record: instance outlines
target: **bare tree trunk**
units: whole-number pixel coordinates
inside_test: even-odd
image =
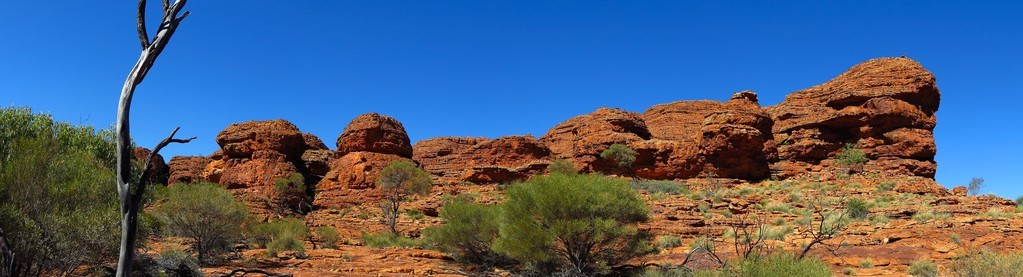
[[[122,89],[118,109],[116,126],[117,160],[117,188],[120,204],[121,230],[121,241],[117,272],[117,277],[130,276],[132,269],[136,247],[137,218],[146,185],[147,175],[150,162],[161,149],[170,143],[186,143],[195,138],[183,139],[174,139],[177,129],[155,147],[145,162],[138,184],[132,186],[132,149],[130,133],[130,107],[132,98],[136,88],[140,84],[154,64],[156,59],[166,46],[178,25],[190,12],[186,12],[179,17],[179,13],[188,0],[177,0],[171,5],[168,0],[163,0],[163,15],[157,35],[150,41],[146,30],[145,17],[146,0],[140,0],[138,5],[137,18],[138,24],[137,29],[142,48],[142,52],[137,62],[129,73]]]

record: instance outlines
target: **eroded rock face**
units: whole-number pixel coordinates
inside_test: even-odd
[[[338,154],[342,155],[352,152],[364,151],[369,152],[392,154],[408,158],[412,157],[412,147],[408,136],[402,124],[395,119],[391,117],[374,113],[370,113],[361,115],[352,120],[336,141]]]
[[[168,185],[179,184],[186,184],[201,181],[203,180],[202,175],[206,167],[211,161],[210,157],[196,156],[176,156],[171,159],[168,164],[169,170],[169,174]]]
[[[639,141],[650,139],[651,134],[640,114],[619,109],[601,108],[592,113],[575,117],[557,125],[539,139],[545,145],[549,147],[553,158],[558,159],[567,159],[573,162],[576,167],[585,172],[614,170],[616,166],[613,162],[603,160],[598,156],[612,144],[628,144]]]
[[[501,183],[524,179],[532,175],[540,174],[550,163],[550,150],[538,140],[531,136],[508,136],[492,140],[484,138],[469,138],[447,137],[430,139],[418,142],[414,147],[414,154],[413,159],[423,168],[435,176],[443,183],[471,182],[476,183]]]
[[[229,159],[224,161],[223,169],[217,181],[229,189],[256,187],[273,187],[275,180],[279,178],[286,178],[292,174],[299,172],[296,166],[288,161],[287,157],[281,153],[269,150],[262,150],[254,152],[251,159]]]
[[[361,151],[348,153],[330,163],[330,170],[316,186],[317,194],[313,206],[320,207],[340,208],[347,204],[378,200],[381,195],[380,191],[376,188],[376,181],[382,169],[397,161],[408,161],[409,159],[396,155]]]
[[[170,176],[170,168],[164,160],[163,156],[159,154],[156,154],[151,161],[149,167],[150,174],[147,183],[150,184],[168,184],[168,180]],[[136,161],[143,162],[148,159],[152,151],[146,148],[140,147],[136,147],[134,150],[134,157]]]
[[[936,151],[932,131],[936,124],[935,114],[940,102],[934,76],[915,61],[905,58],[882,58],[868,61],[855,66],[827,83],[791,94],[781,104],[767,109],[775,122],[773,129],[775,140],[778,144],[779,159],[788,162],[776,164],[773,169],[784,174],[812,171],[807,165],[815,165],[834,157],[845,144],[853,144],[864,151],[870,160],[864,168],[868,171],[881,171],[896,175],[913,175],[933,178],[936,170],[934,159]]]
[[[281,153],[289,157],[301,155],[304,150],[306,144],[304,136],[295,125],[282,119],[265,121],[252,121],[230,125],[218,134],[216,140],[227,157],[234,158],[249,158],[258,150],[269,150]]]

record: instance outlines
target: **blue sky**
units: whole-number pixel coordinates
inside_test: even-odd
[[[182,134],[199,136],[193,144],[168,146],[164,156],[206,154],[216,149],[215,134],[232,122],[284,118],[322,138],[330,146],[347,123],[359,113],[378,112],[396,117],[404,124],[413,141],[439,136],[543,135],[547,129],[568,118],[606,106],[641,112],[654,104],[693,99],[726,100],[732,92],[747,89],[758,91],[762,105],[776,105],[789,93],[826,81],[857,63],[876,57],[907,55],[935,73],[943,96],[936,135],[938,147],[938,181],[947,186],[964,185],[973,177],[985,177],[988,191],[1010,198],[1023,194],[1018,175],[1023,155],[1019,105],[1023,83],[1023,18],[1023,5],[1014,2],[916,1],[717,1],[409,1],[192,1],[187,9],[193,11],[136,94],[132,117],[134,138],[142,145],[153,145],[178,125]],[[29,106],[67,121],[104,127],[113,124],[119,90],[140,49],[135,30],[135,5],[130,1],[20,1],[7,1],[0,13],[0,105]],[[153,2],[150,22],[156,22],[158,1]]]

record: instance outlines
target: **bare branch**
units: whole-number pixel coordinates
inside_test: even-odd
[[[146,9],[146,0],[139,0],[137,15],[137,30],[138,34],[141,44],[143,51],[150,46],[149,38],[145,21]]]
[[[141,203],[142,195],[144,193],[146,185],[150,185],[147,182],[150,166],[153,159],[158,155],[159,151],[171,143],[178,143],[185,144],[197,138],[195,137],[191,137],[187,139],[175,139],[174,136],[181,127],[176,127],[169,136],[160,142],[150,153],[144,163],[135,192],[132,195],[135,206]]]

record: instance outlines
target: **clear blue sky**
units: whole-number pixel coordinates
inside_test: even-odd
[[[358,114],[376,112],[391,115],[403,122],[413,141],[439,136],[541,135],[560,121],[607,106],[641,112],[653,104],[690,99],[725,100],[732,92],[749,89],[759,92],[762,105],[777,105],[788,93],[827,81],[856,63],[875,57],[907,55],[935,73],[942,95],[937,131],[939,182],[947,186],[964,185],[974,176],[987,179],[987,191],[1011,198],[1020,195],[1021,145],[1020,100],[1023,83],[1023,6],[1015,2],[917,1],[700,1],[694,4],[677,1],[228,1],[192,0],[187,8],[192,12],[135,96],[132,121],[135,140],[143,145],[153,145],[176,126],[200,139],[190,144],[167,147],[165,156],[212,153],[216,133],[232,122],[284,118],[321,137],[330,147],[345,125]],[[133,1],[6,1],[0,11],[0,105],[29,106],[67,121],[104,127],[113,124],[119,88],[139,53]],[[150,22],[156,22],[158,1],[153,1]]]

